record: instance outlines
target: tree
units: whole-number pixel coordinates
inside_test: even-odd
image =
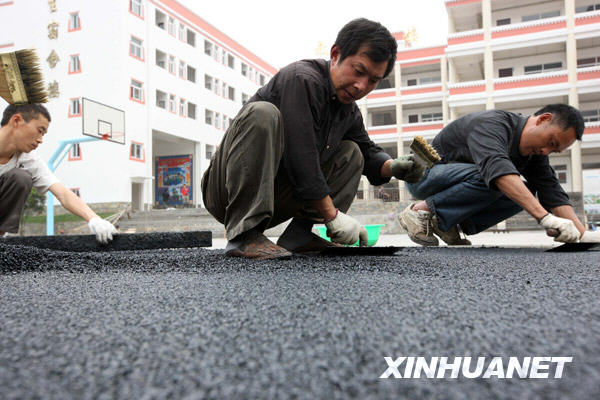
[[[31,215],[38,214],[44,211],[45,207],[45,203],[46,197],[38,192],[34,187],[31,191],[25,204],[23,213],[20,222],[19,230],[21,237],[23,234],[23,225],[25,217]]]

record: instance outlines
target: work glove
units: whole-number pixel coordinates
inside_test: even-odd
[[[567,243],[578,242],[580,234],[575,225],[571,220],[563,218],[557,217],[550,213],[549,213],[538,222],[546,229],[549,230],[554,229],[559,231],[559,235],[555,237],[554,241]]]
[[[580,242],[587,243],[600,243],[600,231],[585,231],[583,235],[581,237]]]
[[[94,217],[88,222],[88,226],[92,234],[95,234],[98,241],[105,244],[110,240],[112,240],[114,235],[118,234],[117,229],[109,222],[99,217]]]
[[[413,154],[398,157],[393,161],[391,165],[391,169],[393,176],[400,180],[404,180],[408,183],[415,183],[421,180],[425,170],[425,166],[419,163],[415,162]]]
[[[366,228],[363,226],[356,220],[352,217],[338,210],[335,218],[324,225],[327,227],[327,235],[331,238],[332,242],[343,244],[353,244],[360,240],[359,245],[362,246],[366,246],[368,242],[368,234]]]

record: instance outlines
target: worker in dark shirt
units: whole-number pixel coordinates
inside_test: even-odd
[[[394,160],[368,138],[362,117],[355,101],[365,96],[393,70],[398,45],[387,29],[378,23],[364,19],[356,19],[342,28],[330,52],[331,60],[303,60],[291,64],[281,70],[251,98],[238,114],[227,131],[202,180],[202,189],[205,207],[219,221],[225,225],[227,240],[226,255],[262,259],[290,257],[291,252],[306,253],[322,250],[326,246],[368,241],[366,229],[357,221],[346,213],[356,195],[362,173],[375,185],[387,184],[392,176],[416,183],[425,170],[408,155]],[[275,245],[264,236],[264,230],[292,219]],[[311,233],[313,223],[324,223],[334,245]]]
[[[411,204],[399,216],[399,221],[414,242],[427,246],[439,245],[434,233],[449,245],[467,245],[471,242],[460,236],[459,227],[467,235],[476,234],[516,214],[524,209],[551,233],[559,235],[554,239],[561,242],[600,241],[597,233],[587,232],[575,213],[567,195],[559,183],[549,163],[548,154],[565,150],[577,140],[581,140],[584,129],[584,122],[579,110],[561,103],[544,106],[531,117],[500,110],[493,110],[472,113],[459,118],[448,125],[431,142],[442,158],[441,162],[426,171],[422,180],[407,186],[413,196],[424,201]]]

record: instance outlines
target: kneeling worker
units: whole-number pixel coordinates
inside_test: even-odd
[[[24,206],[32,187],[42,194],[49,190],[56,196],[65,209],[86,220],[91,231],[96,237],[98,241],[105,243],[113,237],[117,232],[116,228],[109,222],[99,217],[77,196],[70,190],[60,183],[44,162],[36,155],[28,154],[40,145],[51,120],[50,116],[46,108],[39,104],[25,104],[21,105],[9,105],[4,111],[0,129],[0,236],[7,232],[17,233]]]
[[[552,104],[544,107],[531,116],[527,116],[499,110],[476,112],[461,117],[447,125],[434,139],[432,144],[442,158],[441,162],[428,169],[420,182],[406,185],[414,197],[423,201],[409,205],[399,216],[399,221],[414,242],[426,246],[437,246],[438,241],[433,232],[449,245],[465,245],[471,242],[460,237],[459,226],[466,235],[473,235],[493,226],[523,210],[527,211],[550,235],[552,229],[560,234],[554,240],[562,242],[600,242],[600,232],[587,232],[577,217],[549,162],[548,154],[565,150],[577,140],[582,140],[584,122],[579,110],[564,104]]]
[[[392,176],[416,183],[425,171],[408,156],[394,160],[370,140],[364,126],[363,119],[355,101],[365,96],[392,71],[396,58],[397,42],[387,29],[378,23],[364,19],[358,19],[345,24],[330,51],[331,60],[304,60],[293,63],[282,69],[250,99],[238,114],[227,131],[203,178],[202,189],[205,206],[216,219],[225,225],[228,242],[225,255],[258,259],[285,258],[294,253],[308,253],[318,251],[331,244],[311,232],[314,222],[326,223],[328,234],[334,243],[350,244],[359,240],[366,245],[367,231],[361,224],[346,213],[356,195],[362,173],[376,186],[389,181]],[[292,217],[293,219],[275,245],[262,234],[264,230],[282,223]]]

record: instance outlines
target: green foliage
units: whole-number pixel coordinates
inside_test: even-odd
[[[45,203],[46,197],[38,192],[34,187],[30,193],[28,198],[25,204],[24,209],[23,215],[28,216],[34,214],[39,214],[45,210]]]

